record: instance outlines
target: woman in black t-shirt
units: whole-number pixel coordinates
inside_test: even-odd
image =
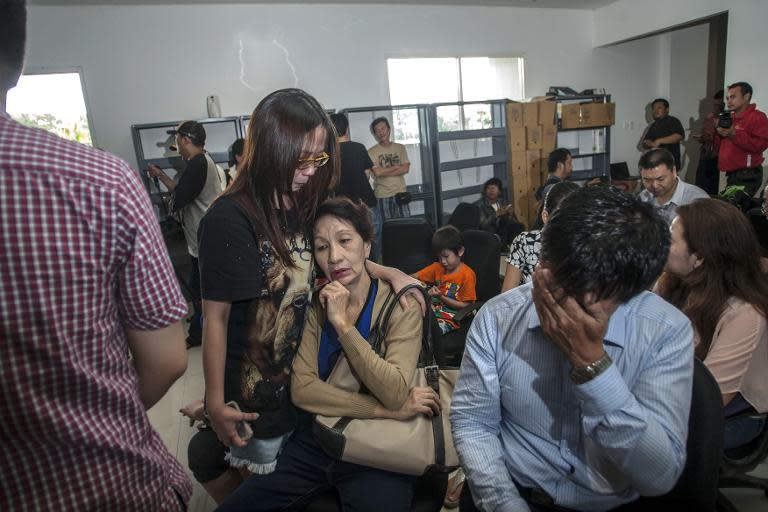
[[[288,389],[290,368],[300,340],[311,292],[315,285],[310,243],[306,231],[313,223],[316,210],[338,177],[338,159],[333,127],[323,108],[313,97],[298,89],[285,89],[274,92],[263,99],[252,114],[247,134],[244,163],[233,183],[211,207],[201,223],[198,234],[204,319],[203,338],[203,361],[206,411],[209,421],[219,440],[230,449],[226,460],[230,466],[261,474],[273,471],[279,451],[295,427],[296,411],[291,403]],[[203,475],[206,488],[218,502],[242,481],[238,472],[219,465],[219,469]],[[368,263],[366,268],[376,277],[391,281],[397,290],[409,281],[405,274]]]

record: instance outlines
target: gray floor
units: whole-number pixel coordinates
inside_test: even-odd
[[[195,430],[178,411],[185,404],[203,396],[204,386],[200,348],[193,348],[188,351],[189,358],[187,372],[172,387],[163,399],[149,411],[150,421],[160,434],[171,453],[175,455],[183,466],[187,468],[187,445]],[[724,491],[740,512],[768,512],[768,501],[760,491],[754,490],[733,489]],[[195,486],[189,512],[207,512],[215,509],[215,503],[207,495],[201,486],[195,482]],[[754,474],[768,478],[768,463],[765,462],[758,467]]]

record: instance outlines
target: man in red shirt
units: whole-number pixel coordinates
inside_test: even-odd
[[[26,29],[25,0],[2,0],[0,8],[0,365],[0,510],[128,510],[183,511],[193,491],[188,477],[150,425],[146,410],[156,403],[186,368],[186,349],[181,322],[188,308],[177,284],[150,202],[136,172],[117,157],[14,122],[5,112],[7,91],[17,83],[22,67]]]
[[[718,155],[718,167],[720,171],[726,173],[728,186],[735,185],[744,185],[746,193],[752,196],[761,188],[763,174],[762,165],[764,160],[763,153],[768,147],[768,118],[751,103],[753,89],[747,82],[737,82],[728,87],[726,99],[728,109],[732,112],[732,127],[723,127],[721,122],[716,129],[715,142],[715,150]]]

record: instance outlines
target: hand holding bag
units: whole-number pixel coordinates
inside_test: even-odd
[[[459,369],[438,366],[434,350],[431,309],[427,308],[426,317],[423,322],[420,358],[410,387],[432,387],[440,397],[441,413],[430,418],[420,413],[408,420],[382,419],[355,419],[347,417],[331,417],[316,415],[313,430],[317,442],[328,455],[336,459],[389,471],[412,475],[421,475],[428,471],[451,471],[459,465],[458,456],[454,447],[449,419],[451,398]],[[386,337],[393,308],[399,307],[399,300],[409,289],[416,289],[425,295],[425,302],[429,304],[429,298],[423,288],[417,285],[404,287],[396,296],[391,293],[370,330],[369,342],[376,353],[383,358],[386,350]],[[350,392],[367,392],[355,376],[346,358],[342,353],[328,379],[328,383]]]

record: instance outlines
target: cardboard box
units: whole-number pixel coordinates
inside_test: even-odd
[[[524,151],[526,148],[526,128],[521,126],[522,127],[514,127],[508,128],[509,140],[509,151]]]
[[[526,173],[527,166],[526,151],[512,151],[510,154],[510,158],[509,167],[512,174],[516,172],[522,173]]]
[[[523,104],[515,102],[509,102],[506,106],[506,119],[508,128],[517,127],[524,127],[523,110]]]
[[[542,157],[547,158],[549,154],[556,148],[557,144],[557,126],[553,124],[554,125],[546,125],[542,126],[542,142],[541,146],[542,152]]]
[[[540,177],[542,165],[542,152],[539,150],[528,150],[525,152],[526,160],[526,169],[528,176],[529,184],[533,193],[541,186],[541,182]]]
[[[555,125],[556,121],[556,102],[549,100],[545,100],[538,102],[538,118],[539,124],[546,126],[551,125]]]
[[[561,113],[560,124],[562,129],[569,129],[581,127],[581,104],[561,104]]]
[[[600,106],[596,103],[587,103],[580,105],[580,121],[579,126],[583,128],[586,127],[591,127],[598,126],[596,122],[596,115]]]
[[[597,127],[611,125],[615,123],[615,104],[611,103],[593,102],[594,103],[573,104],[561,105],[561,129]]]
[[[524,167],[522,168],[513,170],[510,174],[510,186],[513,208],[516,215],[522,222],[528,225],[529,199],[530,194],[529,189],[527,174]]]
[[[523,103],[523,122],[526,127],[534,127],[539,124],[538,119],[538,103]]]
[[[543,126],[539,125],[535,127],[526,127],[526,150],[540,150],[542,147],[542,140],[543,132],[542,127]]]
[[[595,103],[591,105],[593,126],[609,126],[615,124],[615,103]]]

